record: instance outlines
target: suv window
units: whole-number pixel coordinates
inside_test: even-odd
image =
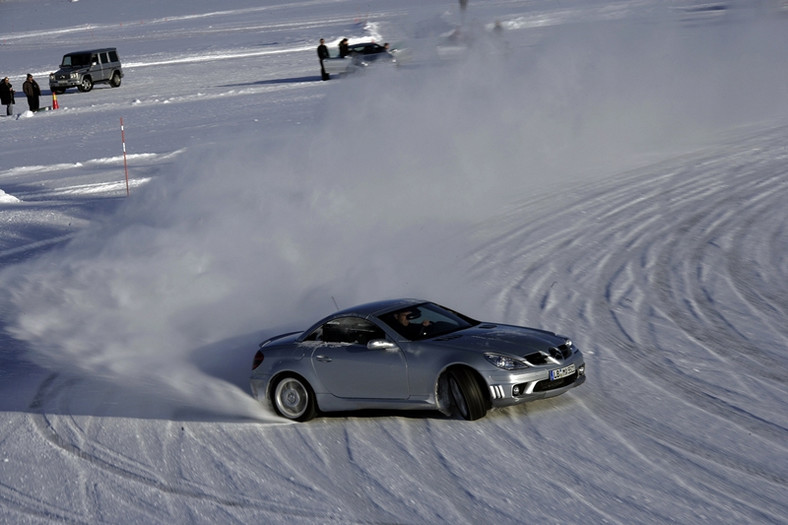
[[[62,66],[82,66],[89,65],[90,61],[90,54],[74,54],[72,55],[65,55],[63,59]]]
[[[109,52],[109,58],[111,62],[117,62],[119,61],[117,53],[115,50]]]
[[[108,53],[106,52],[102,52],[100,55],[101,63],[104,64],[108,63],[109,61]]]

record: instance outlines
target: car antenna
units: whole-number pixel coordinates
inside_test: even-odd
[[[332,297],[331,295],[331,299],[337,311],[341,310],[340,309],[333,295]]]

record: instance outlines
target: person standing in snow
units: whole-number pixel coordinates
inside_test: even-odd
[[[325,70],[323,60],[329,58],[329,52],[327,47],[323,38],[320,39],[320,44],[317,49],[317,54],[319,58],[321,69],[321,77],[324,81],[330,79],[329,74]]]
[[[41,93],[40,88],[36,81],[34,79],[32,74],[27,74],[27,78],[23,85],[23,91],[27,97],[29,107],[30,111],[35,112],[39,110],[39,97]]]
[[[339,56],[340,58],[344,58],[349,55],[349,42],[347,38],[343,38],[340,42],[338,46],[339,50]]]
[[[0,84],[0,103],[6,107],[6,116],[12,116],[13,114],[15,101],[14,96],[15,91],[13,90],[12,86],[8,77],[5,77]]]

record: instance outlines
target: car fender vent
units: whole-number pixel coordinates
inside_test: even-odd
[[[490,385],[489,390],[490,388],[490,394],[493,399],[503,399],[506,395],[504,389],[502,385]]]

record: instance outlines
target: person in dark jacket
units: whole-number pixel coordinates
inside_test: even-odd
[[[340,58],[344,58],[349,55],[349,42],[347,38],[343,38],[340,42],[338,46],[339,48],[339,54]]]
[[[15,91],[14,91],[12,86],[8,77],[5,77],[0,84],[0,104],[6,106],[6,116],[12,116],[13,114],[15,101],[14,96]]]
[[[39,98],[41,93],[40,88],[36,81],[34,79],[32,74],[27,74],[27,78],[23,85],[23,91],[27,97],[29,107],[30,111],[35,112],[39,110]]]
[[[329,58],[329,52],[327,47],[323,38],[320,39],[320,44],[317,49],[317,53],[319,58],[321,69],[321,77],[324,81],[330,78],[329,74],[325,70],[323,60]]]

